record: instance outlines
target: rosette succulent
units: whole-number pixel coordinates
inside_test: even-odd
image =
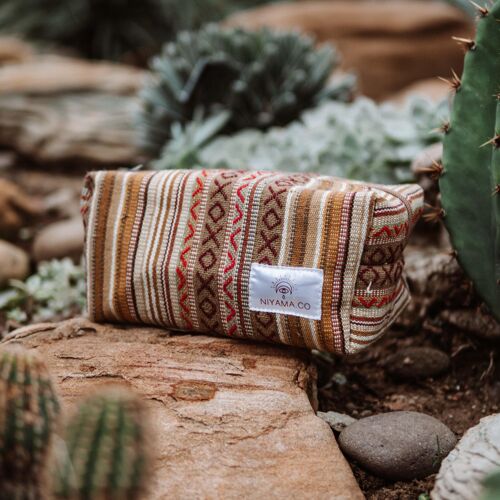
[[[352,88],[352,78],[338,86],[327,87],[327,82],[339,59],[333,47],[327,45],[317,49],[312,38],[293,32],[277,32],[266,29],[250,31],[239,28],[222,28],[215,25],[210,25],[197,32],[183,32],[172,42],[165,46],[161,55],[152,61],[152,77],[141,92],[141,109],[137,122],[140,141],[145,150],[156,156],[172,134],[172,126],[177,123],[184,124],[192,120],[197,111],[207,117],[217,112],[226,111],[230,114],[223,131],[232,132],[248,128],[264,130],[272,126],[283,126],[298,118],[303,110],[312,107],[325,98],[347,98]]]

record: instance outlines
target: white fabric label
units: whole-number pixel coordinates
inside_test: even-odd
[[[249,302],[250,310],[285,314],[317,320],[321,320],[321,311],[323,280],[323,270],[310,268],[277,266],[253,263],[251,267],[249,286]]]

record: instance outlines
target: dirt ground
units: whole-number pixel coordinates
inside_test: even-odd
[[[356,418],[394,410],[408,410],[419,411],[434,416],[446,424],[459,437],[469,428],[478,423],[482,417],[499,411],[500,401],[500,372],[497,356],[498,345],[469,337],[457,331],[441,330],[438,324],[433,331],[392,331],[365,352],[348,358],[334,358],[333,364],[318,358],[319,376],[319,402],[321,411],[334,411],[348,414]],[[440,377],[414,382],[404,382],[393,378],[385,372],[384,361],[397,350],[409,346],[435,347],[447,353],[452,358],[449,370]],[[370,475],[352,463],[355,474],[368,500],[417,499],[421,494],[429,493],[433,485],[435,476],[409,482],[390,483]]]

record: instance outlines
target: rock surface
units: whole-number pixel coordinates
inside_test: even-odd
[[[19,187],[15,184],[5,179],[0,179],[0,238],[4,238],[11,235],[19,230],[27,220],[27,216],[33,217],[39,214],[43,209],[42,202],[29,196]]]
[[[480,309],[476,309],[448,310],[442,311],[439,316],[442,321],[451,326],[483,339],[496,341],[500,340],[500,323],[490,314]]]
[[[340,434],[339,443],[343,452],[375,475],[391,480],[409,480],[425,477],[437,471],[441,462],[455,445],[456,439],[452,431],[445,425],[433,417],[421,413],[408,411],[397,411],[364,418],[349,426]]]
[[[327,412],[317,412],[317,416],[329,424],[332,429],[333,430],[340,433],[342,431],[348,426],[352,424],[358,420],[346,414],[336,412],[332,411]]]
[[[450,93],[449,85],[441,80],[432,77],[416,81],[389,97],[388,101],[401,106],[412,96],[417,95],[434,102],[438,102],[447,98]]]
[[[0,240],[0,288],[6,285],[10,279],[14,279],[23,280],[28,276],[30,268],[28,255],[21,249],[5,241]]]
[[[30,44],[15,37],[2,35],[0,38],[0,64],[18,63],[22,61],[29,60],[33,55],[33,50]]]
[[[33,244],[33,254],[34,258],[37,262],[66,257],[70,257],[77,263],[81,257],[83,251],[84,237],[84,229],[81,217],[78,216],[74,218],[53,223],[43,228],[35,237]]]
[[[135,96],[147,72],[123,65],[90,61],[51,55],[37,55],[17,64],[10,64],[0,67],[0,143],[37,162],[54,163],[68,162],[110,166],[137,163],[143,159],[136,145],[133,118],[136,108]]]
[[[39,55],[29,60],[22,61],[22,64],[10,64],[0,68],[0,94],[26,93],[47,94],[75,91],[96,91],[118,94],[132,94],[138,91],[142,85],[146,72],[135,67],[112,63],[90,61],[48,54],[50,55]]]
[[[386,360],[385,365],[386,372],[397,379],[408,380],[413,380],[436,376],[443,373],[449,368],[450,362],[449,356],[444,352],[434,348],[413,346],[405,348],[399,350]]]
[[[363,497],[328,425],[315,415],[310,400],[314,402],[315,378],[312,366],[303,353],[287,348],[199,335],[171,335],[163,329],[98,325],[80,318],[56,324],[41,324],[14,331],[3,343],[20,342],[29,348],[35,348],[42,354],[54,376],[65,406],[70,406],[87,391],[110,382],[126,384],[146,398],[152,412],[158,455],[150,498],[259,499],[266,498],[358,500]]]
[[[461,48],[452,40],[451,36],[468,37],[473,33],[473,24],[461,11],[441,2],[413,1],[356,2],[336,1],[282,2],[268,5],[236,14],[228,20],[228,24],[254,28],[266,26],[284,29],[296,28],[314,35],[320,42],[331,41],[340,49],[344,70],[353,70],[358,74],[361,93],[376,98],[385,98],[418,80],[450,75],[450,68],[455,68],[459,75],[463,64],[463,54]]]
[[[500,324],[482,305],[482,301],[474,290],[472,283],[468,278],[454,256],[451,248],[437,252],[433,247],[408,246],[405,252],[405,273],[412,295],[412,300],[409,305],[397,319],[396,324],[404,328],[420,326],[432,318],[440,325],[447,328],[451,327],[472,335],[489,340],[500,340]]]
[[[467,431],[455,448],[442,463],[441,467],[431,494],[432,500],[476,500],[480,497],[482,489],[482,481],[491,473],[500,468],[500,414],[495,414],[481,419],[480,423]]]

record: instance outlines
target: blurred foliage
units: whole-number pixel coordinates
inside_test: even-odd
[[[207,116],[225,109],[230,114],[223,130],[231,132],[247,128],[267,129],[271,126],[284,125],[298,118],[301,112],[324,99],[349,98],[354,84],[352,76],[335,86],[326,85],[333,69],[339,63],[339,57],[333,47],[327,45],[316,49],[313,39],[295,32],[277,32],[265,29],[254,31],[241,29],[221,28],[216,25],[210,25],[197,32],[182,32],[175,41],[164,46],[162,54],[154,59],[152,65],[153,75],[141,93],[142,107],[137,122],[141,145],[152,154],[157,154],[170,137],[172,123],[188,123],[197,111]]]
[[[37,273],[31,276],[24,281],[11,280],[8,288],[0,292],[0,311],[4,312],[7,319],[20,323],[24,323],[28,321],[42,321],[67,317],[80,313],[85,307],[86,288],[83,266],[76,265],[68,258],[41,263],[38,268]]]
[[[500,500],[500,471],[491,474],[485,479],[484,483],[484,490],[481,496],[480,500]]]
[[[109,59],[135,63],[144,63],[152,55],[156,53],[164,42],[173,39],[179,30],[196,29],[208,22],[219,20],[238,9],[249,7],[266,2],[263,0],[83,0],[1,0],[0,5],[0,32],[14,33],[36,41],[53,43],[75,49],[86,57]]]
[[[225,136],[213,139],[224,119],[223,114],[204,121],[199,117],[184,128],[177,125],[172,128],[172,139],[164,149],[161,158],[153,163],[153,168],[159,169],[199,167],[316,172],[324,174],[376,182],[395,182],[410,181],[414,178],[409,168],[412,159],[426,146],[441,140],[440,134],[433,130],[439,126],[447,115],[448,107],[446,102],[435,104],[421,98],[410,98],[401,109],[389,104],[378,105],[367,98],[359,98],[352,103],[327,102],[317,108],[304,113],[300,122],[295,122],[284,128],[273,128],[266,132],[246,130],[229,137]]]

